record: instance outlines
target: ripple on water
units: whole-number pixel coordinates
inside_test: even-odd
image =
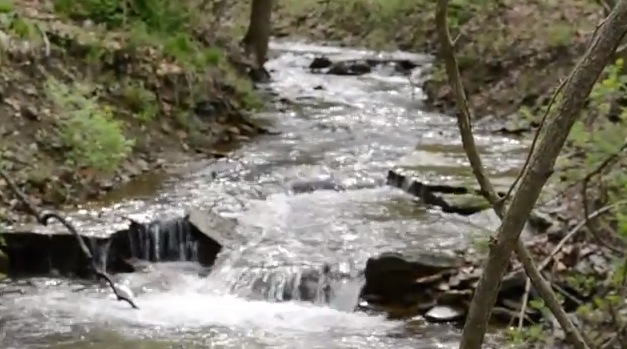
[[[157,348],[183,337],[187,342],[229,348],[263,348],[267,347],[288,348],[378,348],[396,340],[393,335],[404,332],[403,323],[386,320],[382,317],[341,311],[306,303],[292,302],[275,303],[248,300],[230,295],[218,295],[211,291],[212,283],[192,275],[182,275],[186,270],[165,263],[135,282],[154,283],[156,279],[169,278],[177,283],[170,288],[141,294],[136,299],[142,310],[136,312],[123,303],[114,301],[107,294],[91,292],[71,292],[68,285],[43,288],[26,295],[7,299],[0,308],[10,307],[11,311],[7,343],[18,342],[21,336],[29,337],[29,343],[63,343],[48,347],[65,348],[81,348],[91,341],[90,348],[112,348],[116,345],[129,344],[140,338],[152,338]],[[406,339],[408,349],[412,344],[412,339]],[[144,343],[144,348],[154,347]]]

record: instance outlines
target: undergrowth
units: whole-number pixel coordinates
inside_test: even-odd
[[[65,150],[65,161],[74,168],[88,168],[104,172],[113,172],[132,151],[134,141],[126,138],[120,121],[114,119],[111,109],[98,103],[96,97],[90,97],[92,91],[89,86],[76,84],[71,87],[50,77],[45,86],[46,93],[55,106],[59,121],[59,137]]]
[[[627,195],[627,172],[623,171],[626,161],[624,151],[627,146],[627,127],[623,124],[627,119],[627,107],[623,106],[622,98],[627,92],[627,76],[623,74],[624,60],[618,59],[615,63],[606,67],[601,77],[591,92],[588,105],[583,116],[574,126],[569,134],[567,152],[558,163],[560,178],[564,186],[576,191],[575,197],[581,198],[585,217],[602,207],[610,207],[609,213],[601,218],[590,219],[586,227],[587,240],[575,242],[581,244],[591,240],[614,252],[616,256],[626,256],[627,227],[627,203],[624,199]],[[624,314],[627,309],[624,302],[626,296],[627,274],[627,260],[623,257],[616,257],[610,267],[610,273],[605,276],[572,276],[568,284],[579,293],[591,295],[591,299],[578,308],[577,314],[585,326],[580,330],[585,334],[591,348],[610,347],[607,341],[626,340],[616,337],[616,333],[621,332],[626,320]],[[539,324],[520,330],[516,329],[509,331],[509,338],[514,344],[535,343],[548,345],[551,337],[546,335],[544,327]],[[532,118],[536,115],[543,115],[546,111],[546,106],[542,106],[536,113],[531,113],[528,109],[522,110],[522,114]],[[532,305],[544,312],[548,311],[544,305],[540,303]],[[572,188],[574,183],[579,184],[576,188]],[[584,184],[589,190],[583,191]]]
[[[230,86],[235,92],[233,97],[239,101],[238,108],[253,109],[260,107],[261,102],[248,78],[240,75],[229,62],[223,49],[212,43],[214,33],[208,32],[206,24],[214,20],[199,8],[200,4],[192,4],[188,1],[177,2],[162,0],[87,0],[83,1],[53,0],[54,10],[59,17],[81,26],[78,34],[88,38],[87,51],[80,56],[87,75],[82,81],[68,82],[66,77],[57,80],[51,76],[45,84],[45,93],[60,114],[56,116],[58,133],[67,165],[109,173],[115,170],[132,152],[135,140],[125,135],[124,128],[133,124],[143,127],[162,117],[167,118],[189,130],[195,131],[194,119],[188,111],[201,98],[211,98],[216,79],[223,86]],[[173,107],[163,111],[157,89],[163,87],[163,81],[155,81],[153,76],[128,75],[122,78],[113,77],[105,72],[111,65],[111,41],[143,56],[137,60],[150,59],[164,69],[163,73],[174,77],[169,81],[174,97]],[[20,16],[11,1],[0,1],[0,24],[3,30],[15,37],[31,40],[41,36],[33,20]]]

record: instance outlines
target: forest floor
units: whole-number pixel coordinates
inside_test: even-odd
[[[153,13],[123,12],[122,8],[107,8],[109,2],[87,1],[79,4],[68,0],[20,0],[16,1],[0,1],[0,65],[0,166],[36,205],[57,208],[98,199],[111,190],[139,177],[159,173],[169,164],[182,162],[197,157],[205,158],[218,157],[264,130],[251,121],[248,115],[263,104],[246,72],[251,63],[239,48],[237,33],[227,30],[215,31],[215,22],[199,15],[198,4],[180,2]],[[9,223],[18,219],[21,205],[0,177],[0,222]]]

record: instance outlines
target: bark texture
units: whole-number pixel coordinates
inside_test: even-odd
[[[256,71],[253,74],[253,79],[257,81],[266,79],[270,76],[264,68],[264,65],[267,59],[267,55],[271,32],[271,25],[273,5],[273,0],[252,0],[249,26],[246,34],[243,40],[243,44],[247,52],[254,55],[256,67]]]
[[[458,112],[458,124],[466,152],[475,175],[485,195],[503,221],[490,245],[490,251],[484,266],[484,272],[473,297],[460,345],[460,349],[480,349],[485,336],[486,329],[512,250],[515,249],[529,277],[565,331],[571,343],[578,349],[588,348],[579,332],[569,320],[553,294],[552,289],[542,277],[525,247],[519,239],[520,234],[544,185],[552,173],[555,161],[586,100],[603,69],[609,61],[627,31],[627,0],[618,3],[592,39],[591,44],[584,56],[564,85],[563,97],[556,107],[547,116],[536,147],[530,157],[527,168],[523,170],[520,186],[514,196],[510,208],[505,212],[504,203],[496,194],[485,172],[472,135],[472,128],[468,105],[464,92],[447,24],[447,12],[448,0],[439,0],[436,15],[436,21],[440,43],[440,54],[443,59],[451,87],[455,93]]]

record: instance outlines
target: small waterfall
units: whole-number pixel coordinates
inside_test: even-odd
[[[135,222],[131,223],[128,229],[117,233],[112,239],[108,255],[110,265],[121,259],[138,259],[153,262],[182,261],[191,261],[198,262],[204,265],[211,265],[221,246],[206,236],[188,221],[186,216],[165,220],[158,220],[143,224]]]
[[[351,263],[341,263],[333,267],[326,265],[319,266],[302,264],[288,265],[274,265],[240,266],[232,264],[224,264],[219,268],[215,268],[213,273],[209,277],[215,281],[224,292],[248,298],[274,302],[291,301],[303,301],[321,305],[329,305],[340,310],[353,311],[357,305],[359,293],[364,280]]]

